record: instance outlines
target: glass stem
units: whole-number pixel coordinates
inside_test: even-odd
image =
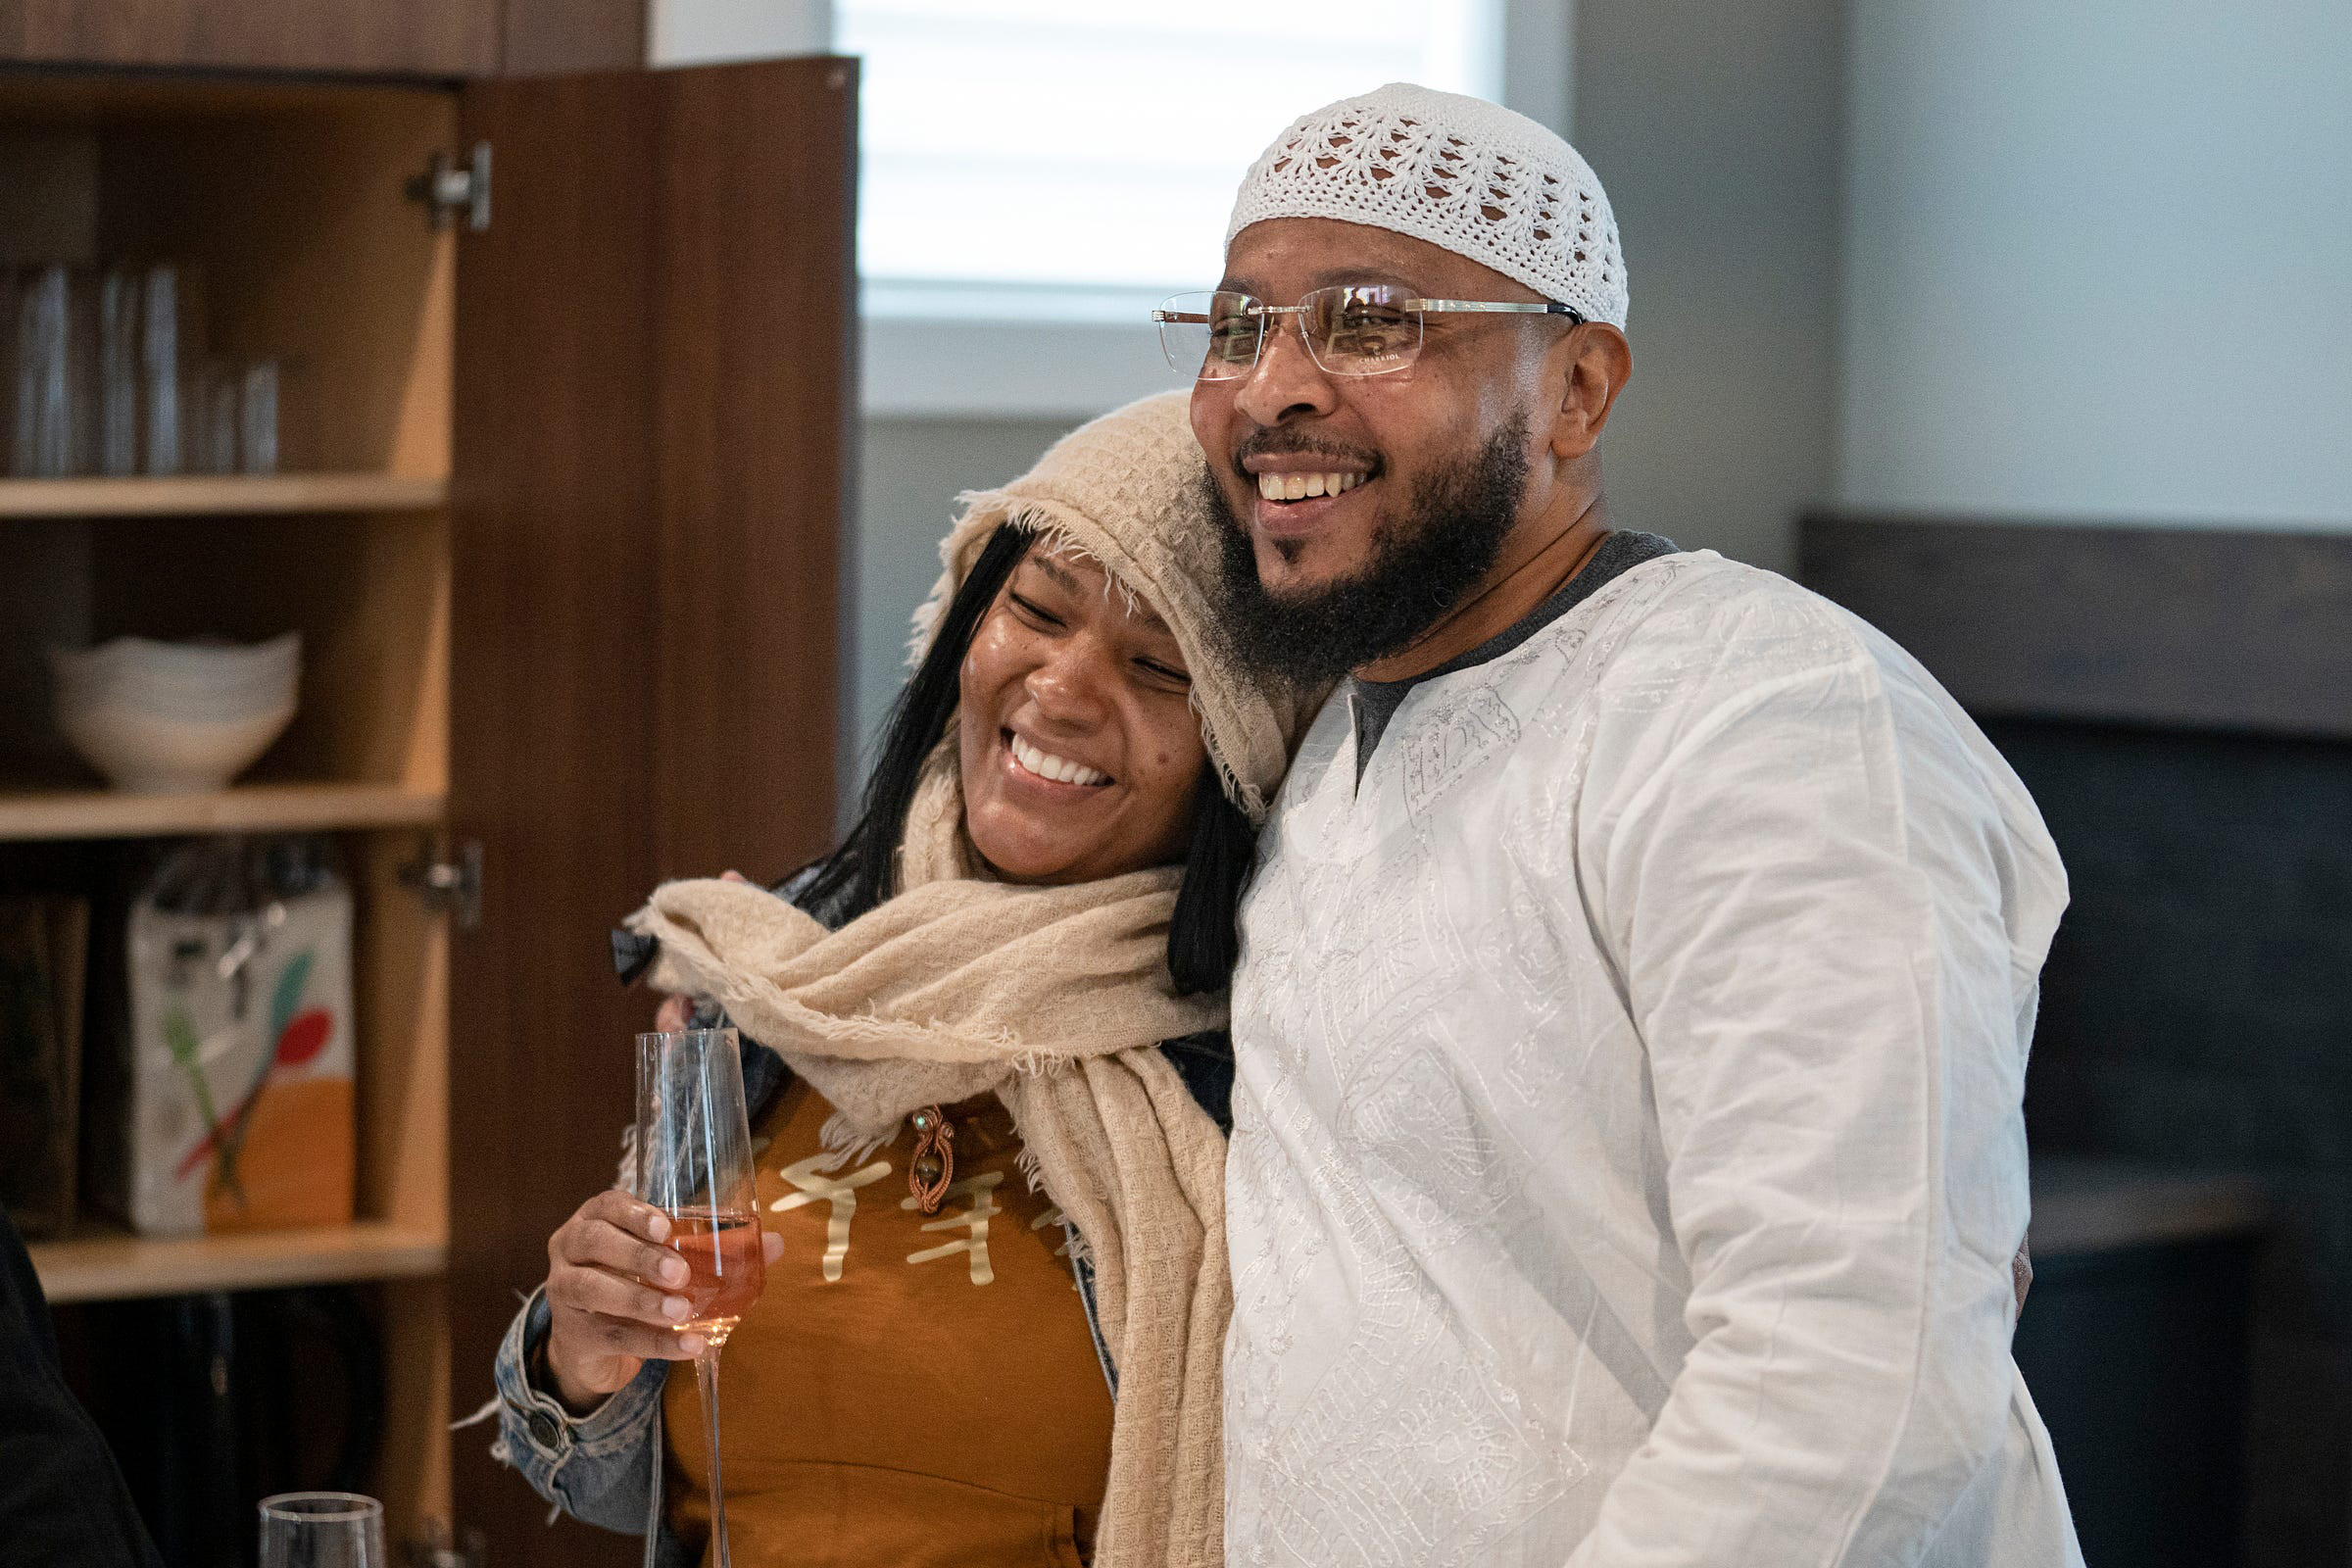
[[[698,1389],[706,1420],[707,1439],[710,1457],[709,1494],[714,1553],[711,1560],[715,1568],[731,1568],[721,1474],[718,1397],[718,1346],[711,1345],[695,1361]]]

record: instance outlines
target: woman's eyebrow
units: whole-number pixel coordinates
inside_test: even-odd
[[[1032,565],[1064,591],[1074,595],[1084,592],[1085,586],[1078,577],[1060,564],[1048,557],[1032,557],[1025,564]],[[1173,638],[1173,632],[1159,612],[1139,596],[1129,595],[1128,599],[1142,624],[1148,629]]]
[[[1081,591],[1082,585],[1073,573],[1049,558],[1040,556],[1032,558],[1027,564],[1034,566],[1063,590],[1074,594]]]

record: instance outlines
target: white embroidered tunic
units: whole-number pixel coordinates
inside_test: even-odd
[[[1246,902],[1232,1019],[1238,1062],[1227,1215],[1237,1301],[1227,1351],[1229,1560],[1245,1565],[2040,1565],[2081,1561],[2047,1437],[2011,1360],[2012,1260],[2029,1217],[2022,1091],[2040,964],[2067,895],[2057,855],[2023,785],[1933,678],[1873,628],[1781,578],[1699,552],[1640,564],[1495,662],[1429,680],[1406,696],[1358,779],[1347,690],[1317,719],[1287,781]]]

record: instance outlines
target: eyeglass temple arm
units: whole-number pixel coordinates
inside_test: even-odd
[[[1565,317],[1580,324],[1588,318],[1573,307],[1557,302],[1486,302],[1441,299],[1411,299],[1400,303],[1400,308],[1428,313],[1467,313],[1539,314]],[[1211,318],[1204,313],[1175,312],[1155,308],[1151,318],[1160,323],[1207,324]],[[1299,313],[1303,306],[1252,305],[1245,313],[1251,318]]]
[[[1430,313],[1468,313],[1538,314],[1568,317],[1580,324],[1588,318],[1573,307],[1557,302],[1488,302],[1443,299],[1414,299],[1402,302],[1402,308]]]

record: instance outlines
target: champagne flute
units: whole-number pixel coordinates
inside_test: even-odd
[[[382,1504],[370,1497],[349,1493],[310,1492],[282,1494],[263,1498],[260,1503],[260,1568],[387,1568],[382,1532]]]
[[[722,1346],[764,1286],[764,1261],[737,1033],[724,1027],[639,1035],[634,1196],[664,1213],[670,1224],[666,1243],[684,1258],[690,1275],[681,1293],[691,1307],[677,1331],[702,1335],[706,1348],[694,1360],[710,1453],[709,1490],[716,1568],[730,1568],[721,1478],[717,1364]]]

